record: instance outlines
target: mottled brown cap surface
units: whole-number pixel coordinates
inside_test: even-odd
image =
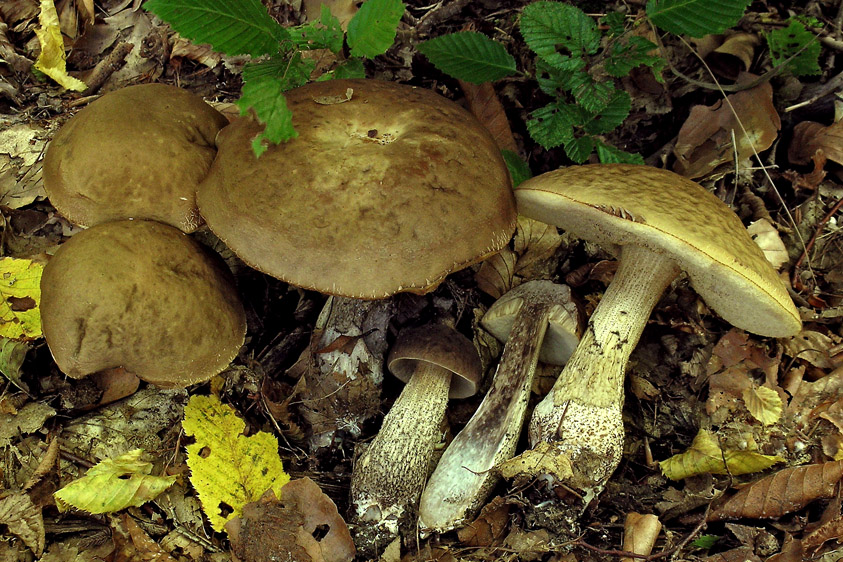
[[[92,226],[103,222],[133,218],[158,220],[190,233],[203,223],[196,208],[195,194],[198,183],[205,177],[215,156],[214,137],[228,120],[194,94],[176,87],[162,84],[145,84],[125,88],[108,93],[81,110],[64,125],[48,145],[43,168],[44,184],[50,201],[67,219],[84,226]]]
[[[250,142],[262,127],[251,118],[242,118],[223,130],[218,137],[219,154],[198,193],[199,209],[213,231],[250,266],[289,283],[326,293],[359,298],[382,298],[401,291],[423,293],[432,289],[450,273],[476,262],[502,249],[515,230],[515,206],[507,168],[493,139],[472,115],[454,103],[428,90],[374,80],[338,80],[314,83],[286,92],[298,138],[269,148],[258,160],[252,153]]]
[[[150,221],[118,221],[99,225],[78,233],[61,246],[44,270],[41,282],[42,299],[41,310],[44,335],[55,360],[61,370],[76,379],[109,368],[122,367],[146,381],[164,387],[183,386],[206,380],[223,370],[238,353],[245,337],[245,315],[230,274],[222,262],[185,234],[173,227]]]
[[[531,218],[560,227],[578,237],[595,242],[616,254],[619,246],[634,244],[671,257],[687,274],[693,287],[712,309],[735,326],[757,334],[775,337],[792,336],[801,330],[801,320],[784,284],[734,212],[718,198],[699,185],[670,171],[644,166],[620,164],[602,164],[569,167],[546,173],[523,182],[516,190],[519,212]]]

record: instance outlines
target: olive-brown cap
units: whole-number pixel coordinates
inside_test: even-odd
[[[671,257],[688,276],[693,287],[714,311],[735,326],[764,336],[785,337],[799,333],[801,320],[784,284],[736,215],[722,201],[699,185],[670,171],[644,166],[620,164],[602,164],[569,167],[540,175],[523,182],[516,190],[519,212],[531,218],[560,227],[578,237],[595,242],[616,254],[619,246],[633,244]]]
[[[191,92],[165,84],[143,84],[129,87],[107,93],[80,111],[65,124],[48,145],[43,168],[44,185],[51,203],[68,219],[86,227],[108,221],[134,218],[158,220],[190,233],[203,223],[195,203],[196,187],[208,172],[215,155],[214,138],[219,130],[228,123],[225,117]]]
[[[122,367],[144,380],[164,387],[185,386],[206,380],[223,370],[237,354],[245,338],[245,315],[230,273],[222,261],[177,228],[151,221],[117,221],[98,225],[78,233],[61,246],[45,267],[41,281],[41,312],[44,335],[58,367],[69,376],[78,378],[109,368]]]
[[[465,398],[476,394],[482,375],[482,368],[478,352],[471,341],[453,328],[442,324],[432,324],[424,326],[402,330],[395,344],[391,350],[387,361],[388,367],[393,374],[405,383],[409,381],[419,363],[430,363],[453,373],[449,390],[449,398]]]
[[[197,192],[200,210],[211,229],[246,263],[283,281],[330,294],[360,298],[382,298],[401,291],[421,293],[431,290],[450,273],[479,261],[503,248],[515,229],[515,207],[507,168],[492,137],[468,111],[429,90],[375,80],[335,80],[310,84],[284,93],[299,137],[268,149],[258,159],[252,154],[251,141],[263,128],[251,118],[240,118],[218,135],[218,158]]]

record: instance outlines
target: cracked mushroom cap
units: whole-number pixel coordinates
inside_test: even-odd
[[[92,226],[103,222],[133,218],[158,220],[190,233],[203,223],[195,203],[196,188],[208,171],[215,156],[214,137],[228,120],[192,92],[163,84],[143,84],[107,93],[80,111],[64,125],[51,141],[46,152],[43,169],[44,185],[51,203],[68,219],[84,226]]]
[[[258,159],[252,154],[251,141],[263,128],[251,118],[241,118],[219,133],[217,159],[198,191],[199,209],[212,230],[244,261],[262,272],[301,287],[341,296],[375,299],[403,291],[422,293],[431,290],[449,274],[498,252],[509,240],[515,228],[516,214],[508,171],[493,138],[471,114],[454,103],[430,91],[389,82],[360,79],[312,83],[285,93],[299,137],[268,149]]]
[[[181,387],[206,380],[223,370],[237,354],[245,338],[245,315],[230,273],[223,262],[177,228],[151,221],[117,221],[99,225],[78,233],[60,247],[43,271],[41,312],[44,335],[58,367],[69,376],[79,378],[106,369],[122,367],[144,380],[163,387]]]
[[[645,166],[621,164],[602,164],[569,167],[540,175],[524,182],[516,190],[519,212],[531,218],[555,225],[583,239],[593,241],[615,254],[621,245],[634,244],[671,257],[688,276],[693,287],[712,309],[734,326],[761,335],[773,337],[789,337],[801,331],[801,320],[784,284],[734,212],[718,198],[697,184],[669,171]]]

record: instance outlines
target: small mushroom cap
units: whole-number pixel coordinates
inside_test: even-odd
[[[471,341],[454,329],[439,323],[420,327],[402,330],[389,355],[387,363],[390,370],[395,376],[404,382],[408,382],[420,362],[426,362],[453,372],[449,394],[449,398],[465,398],[476,394],[482,375],[482,368],[478,352]]]
[[[194,94],[176,87],[162,84],[145,84],[125,88],[108,93],[81,110],[62,127],[49,144],[43,166],[44,185],[51,203],[68,219],[84,226],[92,226],[103,222],[133,218],[158,220],[189,233],[202,224],[195,202],[195,190],[208,171],[215,156],[214,137],[228,120]]]
[[[78,378],[110,368],[122,367],[144,380],[160,386],[185,386],[208,379],[223,370],[237,354],[245,338],[245,315],[231,276],[224,263],[178,229],[152,221],[117,221],[99,225],[78,233],[60,247],[43,271],[41,312],[44,335],[58,367],[69,376]]]
[[[801,330],[801,320],[784,284],[736,215],[718,198],[697,184],[672,172],[645,166],[618,164],[601,164],[569,167],[540,175],[522,183],[516,191],[519,212],[531,218],[560,227],[578,237],[595,242],[616,255],[621,245],[633,244],[670,257],[688,274],[692,286],[714,311],[735,326],[757,334],[774,337],[792,336]]]
[[[568,286],[557,284],[547,280],[534,280],[520,285],[506,293],[495,302],[481,319],[480,324],[500,341],[507,341],[516,318],[526,303],[550,307],[548,326],[539,353],[539,361],[559,366],[566,362],[578,344],[580,333],[579,311]]]
[[[201,212],[213,232],[249,265],[274,277],[302,287],[340,296],[375,299],[403,291],[423,293],[435,287],[445,276],[499,251],[509,240],[515,228],[515,207],[508,171],[493,138],[468,111],[429,90],[374,80],[336,80],[312,83],[284,93],[299,137],[268,149],[256,160],[250,142],[263,128],[251,118],[241,118],[222,131],[217,140],[220,154],[197,192]]]

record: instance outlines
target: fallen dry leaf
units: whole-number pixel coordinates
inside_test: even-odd
[[[460,541],[467,546],[476,547],[489,546],[500,541],[509,525],[509,515],[510,507],[505,501],[503,497],[497,496],[484,506],[475,520],[459,529],[457,533]]]
[[[650,514],[642,514],[634,512],[629,512],[626,516],[624,525],[623,550],[632,553],[646,556],[650,554],[654,546],[662,527],[662,525],[657,516]],[[630,557],[622,557],[621,562],[633,562],[634,559]]]
[[[818,150],[822,150],[825,157],[839,164],[843,164],[843,119],[829,126],[825,126],[818,122],[805,121],[798,123],[794,128],[792,140],[788,148],[788,160],[794,164],[808,164]]]
[[[787,468],[765,477],[742,488],[709,513],[708,521],[717,521],[736,518],[776,518],[804,507],[815,500],[832,497],[843,474],[843,461],[832,461],[819,464]]]
[[[805,361],[821,369],[832,370],[839,366],[832,358],[831,349],[840,343],[839,337],[808,329],[803,329],[800,333],[784,342],[785,352],[793,358]]]
[[[35,553],[36,557],[40,557],[44,549],[46,538],[44,524],[40,508],[35,505],[27,494],[18,492],[13,492],[0,499],[0,524],[5,525],[10,533],[16,536]]]
[[[506,114],[492,84],[488,82],[480,84],[475,84],[459,81],[462,90],[466,98],[469,110],[485,127],[491,133],[500,150],[509,150],[517,153],[518,148],[513,136]]]
[[[170,555],[159,546],[157,542],[148,535],[133,519],[129,514],[125,513],[111,520],[112,538],[115,547],[114,556],[114,562],[177,562]]]
[[[780,236],[770,220],[766,218],[762,218],[753,222],[747,227],[747,231],[752,237],[756,244],[760,247],[766,258],[777,270],[789,261],[789,257],[787,249],[782,241]]]
[[[706,62],[715,74],[734,80],[743,72],[748,70],[754,58],[755,49],[761,42],[759,35],[742,32],[737,32],[725,38],[725,40],[705,57]]]

